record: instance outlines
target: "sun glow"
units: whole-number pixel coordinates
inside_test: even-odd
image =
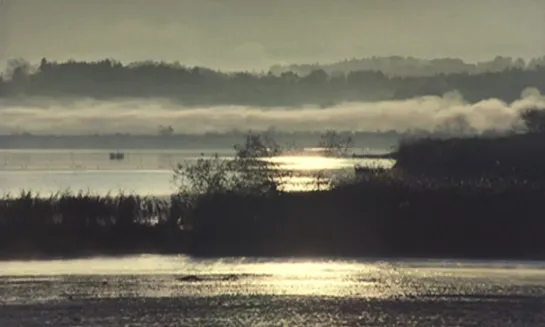
[[[298,156],[281,156],[270,158],[269,161],[279,165],[283,169],[299,171],[333,170],[353,167],[353,160],[347,159],[342,159],[330,157],[314,156],[306,156],[300,155]]]
[[[266,293],[277,294],[304,295],[321,295],[336,296],[349,294],[357,288],[368,288],[371,294],[373,283],[368,283],[367,281],[355,280],[354,276],[361,274],[370,275],[377,272],[377,267],[358,265],[342,264],[338,264],[334,262],[320,261],[289,261],[256,265],[254,273],[266,272],[271,274],[275,277],[262,284],[262,291]]]

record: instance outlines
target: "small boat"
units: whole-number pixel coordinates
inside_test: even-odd
[[[116,152],[111,152],[109,155],[110,160],[123,160],[125,156],[124,153],[118,151]]]

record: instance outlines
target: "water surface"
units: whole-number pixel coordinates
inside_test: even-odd
[[[23,190],[29,190],[45,195],[69,190],[73,192],[88,191],[97,194],[118,193],[120,192],[161,196],[168,195],[176,191],[177,187],[173,180],[173,170],[178,163],[194,163],[197,158],[217,154],[224,158],[231,158],[234,152],[229,149],[177,150],[132,150],[125,153],[125,159],[120,161],[109,160],[109,150],[64,150],[0,150],[0,194],[15,194]],[[332,172],[351,171],[356,163],[371,166],[391,166],[392,162],[388,160],[371,160],[332,158],[327,158],[316,156],[291,155],[273,158],[272,161],[278,164],[281,169],[287,169],[304,174],[289,180],[288,190],[305,190],[315,188],[316,174],[320,171]]]
[[[122,326],[128,323],[145,325],[158,322],[174,326],[196,325],[213,326],[279,326],[283,325],[334,326],[545,326],[545,264],[540,262],[407,260],[376,260],[232,258],[202,260],[184,256],[143,256],[109,259],[104,258],[30,262],[3,262],[0,266],[0,291],[3,295],[0,301],[0,326],[39,326],[38,321],[53,323],[58,326]]]

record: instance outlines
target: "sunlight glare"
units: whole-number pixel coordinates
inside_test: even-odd
[[[279,165],[283,169],[293,170],[300,171],[323,170],[330,170],[348,168],[353,167],[354,164],[349,160],[343,160],[338,158],[315,156],[279,156],[268,159],[269,161]]]

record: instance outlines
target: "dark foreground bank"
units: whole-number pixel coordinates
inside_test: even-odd
[[[545,257],[543,206],[545,187],[540,183],[510,180],[448,181],[416,179],[395,176],[394,172],[382,172],[365,180],[326,191],[256,196],[226,193],[203,196],[189,205],[181,196],[173,196],[170,201],[132,196],[107,197],[80,195],[63,195],[44,199],[28,194],[0,200],[0,256],[5,259],[129,254],[134,253],[183,253],[206,256],[398,256],[421,257],[512,258],[536,259]]]

